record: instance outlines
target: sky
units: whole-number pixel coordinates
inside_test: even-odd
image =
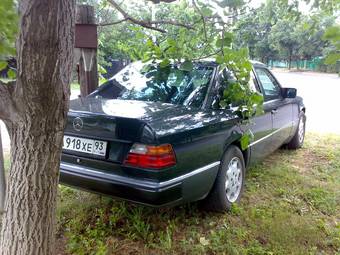
[[[313,2],[314,1],[310,1],[310,4],[307,4],[306,1],[302,0],[303,1],[298,1],[299,3],[299,9],[302,13],[307,15],[307,14],[311,13],[311,5]],[[201,2],[207,1],[208,2],[214,6],[218,14],[222,17],[224,16],[223,11],[214,1],[208,0],[202,0]],[[249,4],[251,7],[256,8],[260,7],[261,4],[266,2],[266,0],[250,0]],[[138,2],[138,0],[127,0],[123,2],[128,5],[129,5],[129,2]],[[339,16],[336,22],[339,24],[340,24],[340,15],[337,16]],[[152,5],[150,1],[150,8],[152,8],[153,4]],[[289,0],[289,2],[293,2],[295,0]],[[226,16],[226,22],[228,18]],[[246,1],[248,0],[244,0]]]
[[[310,5],[307,5],[305,1],[299,1],[299,8],[302,13],[308,13],[310,9]],[[250,5],[255,8],[259,7],[261,4],[266,2],[266,0],[251,0]]]
[[[305,1],[299,1],[299,9],[303,14],[307,14],[309,13],[311,8],[310,8],[313,1],[312,0],[310,4],[305,3],[307,2]],[[266,0],[251,0],[250,5],[254,8],[258,8],[261,4],[266,2]],[[335,23],[340,24],[340,10],[338,14],[338,16]]]

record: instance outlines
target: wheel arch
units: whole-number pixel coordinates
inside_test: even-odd
[[[223,152],[222,156],[223,156],[227,149],[232,145],[233,145],[239,148],[243,155],[244,160],[245,164],[246,169],[247,168],[249,164],[250,160],[250,147],[244,150],[242,150],[241,142],[240,140],[242,136],[242,134],[238,134],[237,136],[233,137],[233,138],[226,141]]]
[[[238,140],[233,142],[228,146],[232,145],[237,146],[240,150],[242,152],[245,164],[246,169],[247,168],[250,160],[250,147],[246,148],[248,149],[242,150],[242,149],[240,140]]]

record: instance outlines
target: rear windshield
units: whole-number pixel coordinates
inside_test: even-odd
[[[90,96],[100,96],[105,98],[130,100],[149,101],[175,104],[180,105],[188,105],[196,107],[200,107],[204,101],[212,75],[214,67],[210,66],[205,66],[195,63],[191,71],[182,70],[177,66],[173,65],[161,69],[158,64],[144,64],[140,62],[135,62],[126,67],[105,83],[95,92]]]

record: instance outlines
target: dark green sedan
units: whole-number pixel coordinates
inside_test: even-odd
[[[246,127],[233,109],[221,109],[219,102],[231,76],[228,70],[223,70],[213,61],[195,62],[191,71],[183,70],[176,65],[148,70],[145,64],[138,62],[130,64],[86,98],[71,100],[67,126],[65,130],[60,177],[61,183],[83,189],[157,207],[181,204],[201,200],[209,210],[223,211],[230,209],[232,204],[239,202],[243,191],[246,169],[251,164],[263,158],[283,145],[292,150],[303,146],[305,130],[305,108],[301,98],[296,96],[296,88],[282,88],[271,72],[262,63],[254,62],[249,85],[252,90],[257,91],[264,96],[264,113],[251,118]],[[245,151],[241,149],[240,139],[247,128],[253,135],[253,139]]]

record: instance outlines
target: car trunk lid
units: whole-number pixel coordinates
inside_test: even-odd
[[[98,98],[86,98],[84,99],[78,99],[70,101],[70,110],[68,114],[67,124],[65,130],[65,137],[72,139],[66,141],[76,144],[80,138],[79,150],[75,147],[66,147],[72,149],[65,149],[65,138],[64,139],[64,153],[93,158],[97,158],[105,160],[113,161],[122,163],[133,143],[140,142],[156,143],[157,139],[152,127],[144,128],[148,122],[157,119],[162,118],[163,114],[167,114],[178,106],[167,104],[152,102],[148,102],[125,100],[109,100]],[[92,151],[93,147],[89,151],[92,153],[82,151],[81,147],[91,146],[84,143],[91,143],[93,139],[92,147],[96,141],[104,142],[107,148],[106,149],[105,155],[99,155]],[[75,140],[71,140],[75,137]]]

